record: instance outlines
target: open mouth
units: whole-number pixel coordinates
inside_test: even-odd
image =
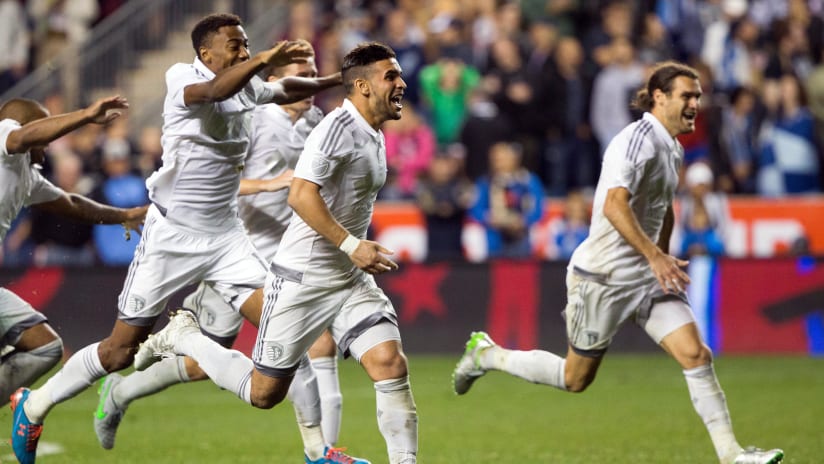
[[[692,123],[695,121],[697,115],[695,114],[697,113],[685,113],[681,116],[689,122]]]
[[[399,110],[403,108],[402,100],[403,98],[403,94],[398,94],[396,95],[395,95],[390,98],[390,102],[395,106],[395,108]]]

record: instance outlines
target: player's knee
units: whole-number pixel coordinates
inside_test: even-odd
[[[252,390],[250,399],[252,406],[261,409],[271,409],[282,402],[286,396],[287,391],[256,391]]]
[[[370,357],[368,369],[373,372],[380,372],[382,378],[401,378],[408,375],[407,357],[400,351],[395,351],[384,351],[377,353]]]
[[[578,375],[567,373],[565,376],[565,383],[567,391],[573,393],[580,393],[586,390],[591,385],[595,378],[595,373],[588,373],[584,375]]]
[[[688,347],[680,352],[678,357],[679,361],[683,368],[688,369],[702,366],[712,363],[712,351],[705,345],[702,343],[697,343],[692,346]]]
[[[133,362],[135,354],[135,348],[124,346],[111,346],[102,342],[98,349],[99,357],[102,367],[108,372],[115,372],[129,367]]]

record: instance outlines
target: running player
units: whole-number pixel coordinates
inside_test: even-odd
[[[500,370],[536,383],[546,384],[564,391],[581,392],[592,382],[610,342],[622,323],[632,319],[682,367],[695,410],[705,423],[721,464],[776,464],[784,458],[781,450],[742,449],[734,435],[724,395],[714,372],[711,352],[701,339],[684,290],[690,279],[682,269],[687,263],[668,254],[673,218],[672,202],[678,183],[678,173],[683,160],[683,149],[675,137],[693,131],[702,92],[695,69],[673,62],[658,64],[634,104],[645,113],[642,119],[630,124],[613,139],[606,150],[599,182],[596,189],[589,237],[576,249],[571,258],[567,278],[568,298],[565,314],[569,348],[565,359],[545,351],[517,351],[500,348],[483,332],[473,333],[453,374],[454,389],[457,394],[465,394],[476,380],[489,370]]]
[[[159,355],[179,354],[193,357],[217,384],[258,408],[270,408],[283,401],[301,358],[324,330],[329,329],[341,352],[358,360],[375,385],[378,426],[386,442],[390,464],[409,464],[417,462],[417,413],[410,386],[406,356],[402,352],[396,314],[390,301],[376,284],[373,275],[397,269],[397,265],[385,255],[392,253],[376,242],[365,240],[377,193],[386,179],[385,144],[379,128],[387,119],[400,119],[405,85],[394,51],[382,44],[370,43],[356,47],[344,57],[341,76],[348,97],[313,130],[298,161],[288,200],[295,212],[281,242],[266,283],[266,300],[252,360],[234,355],[201,333],[193,314],[180,310],[166,327],[141,346],[135,358],[135,367],[142,370]]]
[[[13,396],[13,450],[20,463],[34,463],[36,456],[36,446],[46,414],[57,404],[75,396],[105,374],[123,369],[132,363],[139,343],[145,340],[172,294],[190,284],[205,280],[236,310],[252,321],[259,319],[262,302],[262,288],[267,272],[266,264],[254,249],[237,215],[237,198],[240,176],[250,140],[252,111],[258,104],[295,102],[340,83],[340,75],[311,79],[293,77],[266,84],[255,74],[268,65],[280,66],[307,58],[311,51],[302,43],[282,42],[250,58],[247,38],[239,18],[229,14],[212,14],[200,20],[192,30],[192,43],[197,56],[192,64],[177,63],[166,72],[167,94],[164,105],[163,166],[147,180],[151,202],[143,234],[118,301],[118,318],[109,337],[79,350],[68,360],[62,369],[37,390],[20,389]],[[312,451],[321,455],[323,439],[317,427],[321,449]],[[232,374],[222,370],[220,375]]]

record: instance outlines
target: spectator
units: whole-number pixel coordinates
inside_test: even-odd
[[[477,87],[470,92],[468,107],[468,114],[460,133],[460,143],[465,147],[467,155],[465,164],[466,172],[471,180],[475,181],[488,172],[489,162],[488,154],[492,145],[510,138],[514,130],[511,122],[507,116],[501,113],[498,107],[481,87]]]
[[[682,196],[680,204],[680,217],[677,223],[682,229],[682,242],[679,249],[679,256],[687,257],[699,255],[722,256],[725,252],[724,240],[726,236],[729,220],[729,209],[725,195],[712,192],[713,178],[712,172],[707,164],[698,162],[691,165],[687,170],[685,176],[685,182],[688,190],[686,195]]]
[[[755,193],[756,145],[757,124],[753,112],[756,105],[756,97],[750,89],[745,87],[739,87],[732,92],[729,105],[723,109],[721,129],[721,141],[723,149],[730,167],[731,177],[720,186],[722,190],[750,194]]]
[[[588,236],[591,216],[589,203],[583,194],[579,191],[570,191],[566,198],[563,216],[560,220],[553,222],[550,231],[550,247],[552,251],[548,254],[552,259],[569,260],[573,252]]]
[[[462,175],[461,160],[448,154],[441,154],[434,158],[430,164],[426,175],[419,184],[417,195],[417,203],[426,218],[427,240],[427,260],[432,261],[461,259],[463,255],[461,241],[464,220],[467,210],[472,202],[473,192],[472,184]]]
[[[420,99],[419,92],[419,77],[421,69],[426,65],[423,44],[425,36],[422,30],[412,22],[407,12],[401,9],[396,9],[389,12],[386,17],[385,28],[385,43],[395,51],[399,63],[403,71],[404,79],[408,84],[404,95],[404,100],[418,106]]]
[[[480,78],[478,71],[460,59],[449,55],[444,55],[435,63],[421,69],[420,80],[422,95],[425,106],[428,110],[438,144],[444,146],[456,141],[466,116],[468,96],[474,87],[478,85]]]
[[[671,39],[667,30],[656,13],[647,13],[643,18],[641,31],[638,48],[638,57],[640,62],[646,65],[653,65],[656,63],[672,59],[675,54],[673,50]]]
[[[593,130],[603,151],[615,135],[633,120],[630,111],[630,101],[635,92],[642,83],[644,78],[644,67],[635,59],[635,51],[628,39],[620,38],[613,41],[610,48],[612,58],[609,64],[596,76],[593,87],[590,116]]]
[[[530,228],[542,217],[544,192],[538,177],[524,168],[521,163],[521,152],[517,145],[501,141],[490,148],[490,173],[476,183],[477,200],[470,210],[470,217],[484,226],[486,232],[488,257],[526,258],[532,256],[531,235]]]
[[[767,196],[779,196],[789,194],[820,192],[820,161],[816,145],[814,120],[806,105],[804,91],[797,77],[791,74],[785,74],[780,81],[780,104],[777,115],[773,116],[773,121],[766,122],[761,137],[761,147],[759,169],[757,176],[757,188],[759,194]]]
[[[147,126],[141,130],[138,141],[138,157],[136,165],[138,171],[143,178],[147,178],[149,176],[162,165],[162,146],[160,141],[162,133],[160,127],[156,126]]]
[[[545,183],[548,195],[563,196],[571,188],[582,188],[594,186],[599,173],[600,155],[597,144],[594,139],[587,115],[587,104],[591,87],[591,80],[583,74],[583,50],[579,41],[571,36],[560,40],[557,46],[552,65],[548,68],[542,82],[538,99],[538,107],[544,109],[534,116],[539,119],[544,129],[545,141],[543,167],[540,173]]]
[[[6,48],[4,53],[0,54],[0,95],[12,87],[27,73],[29,65],[29,54],[30,40],[25,11],[18,0],[0,0],[0,41]]]
[[[105,142],[102,148],[102,167],[105,178],[91,197],[99,202],[121,208],[129,208],[142,206],[148,204],[148,194],[143,178],[134,174],[132,170],[131,148],[126,140],[115,138],[111,138]],[[122,240],[123,228],[119,225],[98,224],[93,226],[93,238],[97,255],[103,264],[112,266],[127,265],[131,262],[138,240]]]
[[[536,81],[525,66],[517,43],[512,39],[504,37],[497,40],[492,44],[490,68],[481,81],[484,88],[489,94],[500,110],[513,123],[514,133],[514,139],[522,146],[523,152],[522,164],[533,172],[538,170],[538,145],[543,135],[543,129],[538,123],[539,119],[534,115],[544,109],[538,107],[536,101]]]
[[[425,171],[434,156],[436,145],[432,129],[419,117],[411,103],[405,103],[403,119],[386,121],[383,127],[386,146],[387,167],[394,182],[386,187],[397,189],[399,198],[404,199],[414,198],[417,188],[418,179]]]

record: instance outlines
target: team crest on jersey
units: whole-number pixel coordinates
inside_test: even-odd
[[[138,295],[130,295],[127,302],[127,307],[131,312],[138,313],[145,307],[146,302],[144,298]]]
[[[329,168],[329,164],[328,160],[321,158],[314,158],[312,162],[312,170],[314,175],[319,176],[323,176],[328,172]]]
[[[277,361],[283,354],[283,346],[277,343],[273,343],[267,346],[266,350],[268,357],[271,361]]]

